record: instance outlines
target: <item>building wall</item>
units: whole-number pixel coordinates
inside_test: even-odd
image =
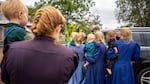
[[[3,40],[3,32],[5,25],[6,27],[6,22],[5,24],[6,20],[2,13],[1,6],[2,1],[0,1],[0,64],[3,56],[2,52],[3,48],[2,50],[3,46],[2,48]]]
[[[0,26],[0,64],[3,56],[2,52],[3,48],[2,50],[3,46],[2,48],[3,42],[3,33],[4,27]]]

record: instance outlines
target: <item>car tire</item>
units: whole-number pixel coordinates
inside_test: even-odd
[[[136,78],[137,80],[137,84],[149,84],[150,82],[150,67],[146,68],[145,68],[141,70],[140,70]]]

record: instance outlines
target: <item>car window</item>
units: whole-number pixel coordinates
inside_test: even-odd
[[[142,46],[150,46],[150,32],[132,32],[133,40],[134,40],[140,44]]]
[[[150,59],[150,47],[141,47],[141,54],[140,52],[141,56],[140,54],[141,58],[146,59]]]
[[[141,55],[140,55],[142,59],[150,59],[150,32],[143,32],[137,31],[139,32],[135,31],[137,32],[132,32],[133,40],[137,42],[138,42],[141,47]]]

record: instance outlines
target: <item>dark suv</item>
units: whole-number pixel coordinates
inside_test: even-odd
[[[150,27],[148,28],[131,28],[132,32],[133,40],[134,40],[139,43],[141,47],[141,51],[140,60],[137,61],[133,63],[133,66],[135,74],[136,81],[137,83],[135,84],[150,84]]]

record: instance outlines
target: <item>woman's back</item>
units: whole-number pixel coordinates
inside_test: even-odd
[[[66,83],[69,79],[73,72],[73,69],[75,69],[75,66],[73,65],[77,65],[77,62],[73,61],[70,61],[75,58],[76,58],[73,54],[72,50],[69,49],[69,48],[59,45],[57,45],[53,44],[53,42],[52,38],[46,37],[39,37],[41,38],[37,38],[34,40],[21,42],[15,43],[11,45],[6,53],[2,63],[3,66],[6,65],[8,66],[6,67],[7,68],[2,67],[3,75],[3,80],[7,80],[9,80],[8,84],[42,84],[40,83],[49,84],[51,83],[56,84],[62,84]],[[4,72],[5,74],[8,70],[9,73],[10,78],[6,77],[6,79],[5,79]],[[61,74],[66,74],[64,75],[59,75]],[[5,62],[7,59],[7,63]],[[7,71],[5,70],[6,69],[7,69]]]
[[[138,52],[134,50],[137,50],[135,49],[139,47],[137,43],[133,41],[129,41],[129,42],[125,40],[119,40],[115,42],[117,43],[116,44],[118,48],[119,53],[117,54],[119,54],[117,62],[129,62],[133,59],[137,59],[138,58],[134,55],[137,54],[134,52]]]
[[[84,80],[85,72],[83,68],[83,64],[85,63],[84,52],[84,46],[86,45],[82,44],[81,45],[77,47],[78,46],[68,46],[72,49],[78,54],[79,58],[79,62],[78,66],[76,70],[69,81],[68,84],[84,84]]]
[[[112,67],[111,84],[135,84],[135,81],[134,74],[131,62],[133,60],[137,60],[139,58],[140,54],[140,46],[136,42],[132,40],[132,34],[130,28],[129,28],[123,27],[125,28],[121,28],[119,31],[120,40],[117,40],[116,42],[116,46],[118,49],[118,59],[117,59]],[[114,51],[110,49],[108,50],[110,51],[109,54],[107,53],[108,55],[112,55],[110,53],[110,52],[114,53]]]
[[[79,47],[75,46],[70,46],[72,45],[68,46],[72,49],[78,54],[80,62],[82,60],[84,60],[84,49],[85,45],[83,44],[82,43]]]

